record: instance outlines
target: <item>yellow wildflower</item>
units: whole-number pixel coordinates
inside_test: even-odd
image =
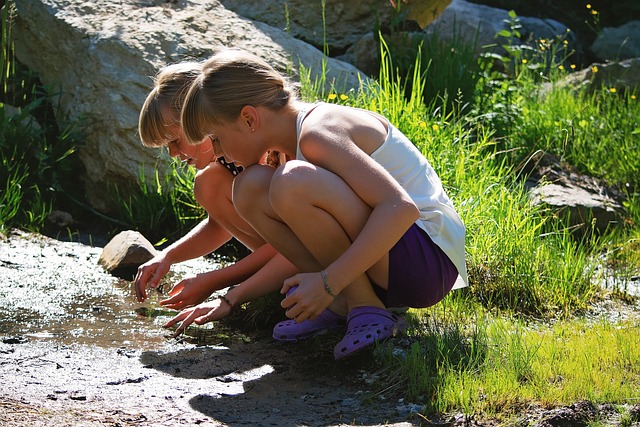
[[[331,100],[333,100],[337,98],[337,95],[334,93],[332,93],[328,95],[328,99]]]
[[[635,100],[636,99],[636,95],[631,95],[631,99]]]
[[[340,97],[341,100],[344,101],[348,99],[348,96],[344,94],[341,94]]]
[[[616,93],[617,91],[618,90],[614,87],[610,88],[609,87],[609,92],[612,93]]]
[[[432,126],[432,130],[437,132],[439,129],[439,128],[438,124],[435,124],[435,122]]]
[[[591,9],[592,5],[591,7],[591,4],[587,4],[586,7],[587,9]]]
[[[522,59],[522,64],[526,64],[528,62],[527,59]]]
[[[559,65],[559,67],[557,67],[561,70],[564,70],[564,66],[563,65]]]
[[[572,69],[576,69],[576,64],[571,64],[570,67]]]
[[[598,67],[594,65],[594,66],[591,67],[591,71],[594,73],[597,73],[599,69],[598,68]]]
[[[422,121],[420,121],[419,124],[420,127],[425,128],[426,128],[426,122]]]

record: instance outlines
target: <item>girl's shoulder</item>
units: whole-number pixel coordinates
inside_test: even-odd
[[[202,169],[197,171],[195,178],[195,186],[210,186],[219,181],[229,179],[231,180],[243,170],[243,168],[231,162],[226,162],[224,158],[221,157],[216,159],[216,161],[210,163]]]
[[[365,127],[379,127],[381,123],[387,129],[389,125],[389,121],[383,116],[377,113],[367,110],[355,107],[321,102],[306,111],[304,121],[310,127],[325,127],[334,129],[338,128],[351,129]]]
[[[370,154],[383,144],[389,133],[390,122],[382,116],[368,110],[335,104],[323,103],[307,113],[300,135],[300,146],[304,154],[304,145],[337,146],[347,147],[352,144],[356,145],[366,153]]]

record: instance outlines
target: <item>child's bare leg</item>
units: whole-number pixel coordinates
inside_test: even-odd
[[[269,186],[269,201],[261,200],[261,210],[253,204],[254,211],[248,219],[273,246],[301,269],[308,272],[318,271],[327,266],[341,255],[351,244],[361,231],[371,212],[371,208],[362,201],[345,182],[333,173],[305,162],[290,161],[276,171],[270,181],[265,177],[255,182],[256,190],[263,192]],[[345,298],[348,309],[361,306],[384,307],[373,290],[371,280],[386,288],[387,283],[388,260],[386,256],[366,273],[359,277],[340,293]],[[242,181],[242,193],[246,189]],[[240,192],[234,191],[234,197]],[[250,200],[255,201],[255,195]]]
[[[205,185],[196,185],[194,189],[195,196],[199,203],[206,209],[209,216],[212,219],[243,244],[251,250],[255,250],[265,243],[264,239],[254,230],[252,226],[239,215],[232,202],[232,188],[234,177],[225,166],[219,163],[216,163],[211,165],[206,169],[199,173],[208,175],[201,182]]]
[[[349,248],[361,231],[368,219],[372,209],[360,199],[352,189],[340,178],[329,171],[305,162],[293,162],[286,164],[277,171],[272,181],[270,199],[275,210],[324,268],[330,264]],[[346,298],[349,310],[355,307],[366,306],[385,307],[374,292],[372,281],[386,288],[388,279],[388,260],[386,256],[365,274],[360,276],[340,293]]]
[[[269,199],[269,190],[275,169],[269,166],[255,165],[248,168],[235,179],[233,189],[233,202],[236,209],[243,219],[250,223],[258,233],[280,253],[295,264],[302,271],[319,271],[322,267],[286,224],[281,220],[274,210]]]

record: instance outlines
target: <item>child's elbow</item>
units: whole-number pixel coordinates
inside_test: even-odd
[[[400,207],[404,213],[407,219],[407,221],[412,223],[416,221],[420,216],[420,211],[416,205],[413,201],[409,199],[410,200],[403,200],[403,201]]]

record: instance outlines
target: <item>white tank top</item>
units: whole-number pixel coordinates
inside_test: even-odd
[[[417,206],[420,212],[419,218],[415,223],[427,233],[435,244],[439,246],[450,259],[458,270],[459,275],[453,289],[461,288],[468,285],[468,281],[465,258],[465,227],[461,219],[455,210],[451,201],[445,192],[438,176],[423,154],[418,150],[412,142],[385,118],[367,110],[362,110],[386,121],[388,132],[385,142],[370,156],[381,165],[396,179],[409,195]],[[309,110],[299,112],[297,119],[297,149],[296,160],[306,160],[300,151],[299,143],[301,125]]]

